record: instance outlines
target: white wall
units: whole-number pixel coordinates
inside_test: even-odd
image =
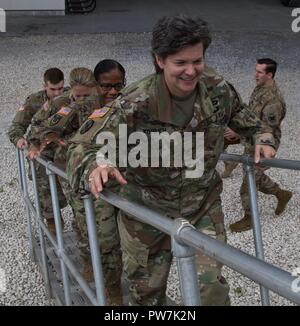
[[[33,10],[31,11],[38,10],[65,10],[65,0],[0,0],[0,8],[4,9],[5,10]]]

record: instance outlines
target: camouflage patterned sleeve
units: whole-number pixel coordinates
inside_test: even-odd
[[[282,106],[280,102],[278,102],[274,101],[267,104],[264,108],[262,112],[262,121],[263,121],[268,125],[273,128],[274,127],[278,127],[280,124],[284,116],[284,111]]]
[[[273,134],[273,130],[264,122],[259,119],[254,112],[250,111],[246,105],[241,100],[237,92],[233,88],[232,93],[232,106],[231,117],[229,121],[228,126],[241,136],[246,138],[250,140],[254,144],[269,145],[276,148],[275,141]]]
[[[98,166],[97,161],[97,156],[102,146],[97,143],[97,136],[102,132],[111,132],[115,137],[117,146],[116,149],[116,158],[118,162],[118,141],[119,123],[127,123],[127,116],[123,109],[114,107],[109,115],[93,120],[94,112],[81,127],[75,136],[70,140],[74,143],[70,146],[69,146],[67,158],[67,171],[69,182],[73,190],[77,192],[81,189],[85,189],[88,182],[88,177],[92,170]],[[89,128],[90,124],[92,127]]]
[[[62,107],[59,111],[42,123],[39,129],[39,139],[42,141],[47,138],[47,135],[55,133],[58,137],[63,138],[67,135],[71,134],[75,130],[79,128],[77,110],[73,108],[69,107]]]
[[[81,190],[85,188],[85,181],[90,171],[97,167],[96,158],[96,154],[99,148],[99,145],[83,144],[73,144],[69,146],[67,158],[67,167],[66,171],[68,176],[69,183],[73,191],[77,193]]]
[[[39,146],[42,139],[43,139],[45,130],[47,130],[47,126],[48,120],[50,120],[52,116],[53,116],[60,110],[61,106],[66,105],[70,102],[69,98],[64,96],[61,96],[54,100],[55,101],[51,101],[47,104],[49,105],[45,105],[33,116],[32,120],[30,134],[29,132],[28,138],[29,142],[35,145],[35,146]]]
[[[34,115],[43,104],[43,97],[34,95],[28,97],[25,102],[23,106],[21,106],[17,112],[9,129],[7,134],[11,142],[15,145],[20,138],[24,137]]]
[[[79,128],[81,125],[87,118],[99,105],[99,96],[89,96],[89,97],[68,103],[60,101],[55,103],[55,109],[50,110],[52,115],[42,121],[39,128],[36,132],[38,134],[38,138],[42,141],[50,134],[56,134],[57,137],[66,139],[71,137]]]
[[[261,120],[267,124],[268,126],[272,128],[273,133],[275,140],[275,145],[276,143],[275,149],[277,150],[280,144],[281,136],[281,130],[280,126],[281,122],[285,116],[286,110],[285,106],[280,102],[276,100],[270,102],[263,108],[261,116]]]

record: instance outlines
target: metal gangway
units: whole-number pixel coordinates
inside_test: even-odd
[[[187,306],[196,306],[201,305],[195,260],[195,253],[198,249],[205,254],[247,277],[260,285],[261,305],[270,305],[269,298],[269,289],[299,305],[300,301],[300,278],[296,278],[290,273],[264,261],[263,245],[257,200],[257,193],[254,172],[254,161],[250,156],[244,155],[222,154],[219,160],[241,162],[247,177],[255,245],[256,257],[250,255],[229,245],[214,239],[198,231],[186,220],[182,218],[171,219],[135,202],[130,202],[107,190],[101,192],[100,197],[104,200],[131,215],[138,220],[156,227],[170,236],[172,240],[172,252],[176,260],[177,267],[183,304]],[[17,150],[17,159],[20,189],[25,203],[31,257],[40,265],[48,295],[54,299],[58,305],[105,305],[106,303],[101,262],[94,215],[93,201],[91,195],[87,192],[82,198],[84,202],[93,270],[95,283],[89,283],[83,278],[80,271],[79,252],[74,251],[74,241],[68,232],[62,232],[61,215],[57,191],[57,176],[67,179],[66,173],[57,167],[51,162],[39,157],[35,160],[45,167],[49,179],[56,229],[56,239],[49,231],[42,218],[37,186],[37,181],[34,161],[29,162],[32,175],[34,202],[30,199],[25,163],[24,151]],[[265,166],[285,169],[300,170],[300,161],[276,159],[261,159],[260,163]],[[299,282],[299,291],[295,291],[292,286],[293,282]],[[37,226],[37,234],[36,236],[33,227],[33,220]]]

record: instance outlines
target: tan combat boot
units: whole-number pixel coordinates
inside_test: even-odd
[[[277,192],[276,196],[278,200],[277,206],[275,212],[276,215],[280,215],[284,210],[286,207],[286,206],[290,200],[292,196],[292,192],[291,191],[281,190],[281,189]]]
[[[112,306],[121,306],[123,305],[123,301],[122,290],[121,285],[114,285],[116,286],[106,287],[107,305]]]
[[[54,218],[49,218],[47,219],[46,220],[47,226],[51,234],[52,233],[54,235],[56,235],[55,220]],[[64,222],[62,218],[61,220],[62,230],[64,229]]]
[[[83,276],[84,279],[88,282],[92,282],[94,278],[93,272],[93,268],[91,264],[91,262],[87,261],[84,262],[82,277]]]
[[[252,229],[252,226],[251,217],[249,214],[245,213],[244,217],[240,220],[230,225],[230,228],[232,232],[241,232],[246,231]]]
[[[238,163],[236,162],[224,162],[225,168],[225,169],[221,176],[222,178],[226,178],[230,176],[233,170],[237,167]]]
[[[50,232],[51,233],[55,235],[56,235],[55,221],[54,218],[50,218],[52,219],[48,219],[46,220],[48,229]]]

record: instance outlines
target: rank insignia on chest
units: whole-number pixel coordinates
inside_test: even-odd
[[[85,133],[93,126],[94,122],[94,121],[89,118],[81,127],[80,130],[80,134],[84,134]]]
[[[68,107],[61,107],[61,108],[57,113],[57,114],[62,116],[66,116],[70,113],[72,109]]]
[[[62,115],[55,114],[52,118],[50,122],[50,126],[54,126],[55,125],[62,119]]]
[[[108,107],[105,107],[98,109],[93,112],[89,117],[89,119],[95,119],[104,117],[110,110],[112,108]]]

